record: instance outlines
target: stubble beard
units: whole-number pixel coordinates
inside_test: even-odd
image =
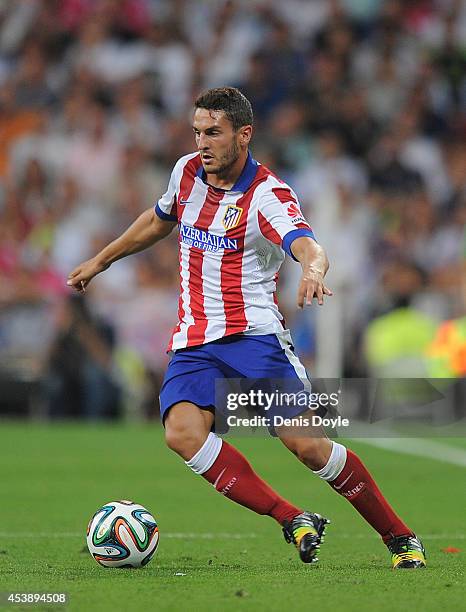
[[[238,144],[234,140],[232,144],[226,151],[219,160],[219,165],[215,168],[209,171],[210,174],[220,175],[227,174],[229,170],[234,164],[238,159],[240,154],[240,150]]]

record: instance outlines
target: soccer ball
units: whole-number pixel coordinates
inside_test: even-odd
[[[90,520],[87,530],[87,545],[91,554],[99,564],[108,567],[141,567],[146,565],[153,556],[157,549],[159,537],[158,527],[155,519],[146,508],[131,501],[121,500],[108,503],[101,507]]]

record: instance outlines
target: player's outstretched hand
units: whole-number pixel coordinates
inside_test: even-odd
[[[90,282],[96,275],[109,267],[108,265],[102,264],[97,258],[93,258],[86,261],[77,266],[68,276],[67,285],[72,287],[80,293],[85,292],[86,288]]]
[[[323,304],[324,295],[330,296],[334,295],[332,291],[324,285],[324,277],[319,271],[307,271],[302,275],[299,287],[297,305],[302,309],[306,305],[311,305],[314,298],[316,298],[319,305]]]

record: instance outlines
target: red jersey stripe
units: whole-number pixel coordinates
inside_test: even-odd
[[[190,250],[189,265],[189,285],[190,307],[194,322],[188,329],[187,334],[187,346],[193,346],[204,343],[205,339],[205,332],[207,327],[208,321],[205,314],[204,305],[204,298],[202,270],[204,257],[204,252],[202,249],[192,246]],[[224,192],[215,190],[209,187],[207,192],[206,199],[199,213],[198,218],[194,225],[194,227],[208,231],[209,228],[213,221],[218,208],[219,203],[224,196]]]
[[[247,229],[249,209],[256,189],[261,183],[267,179],[269,172],[264,166],[260,166],[250,189],[234,205],[243,209],[241,220],[238,226],[226,232],[226,237],[234,238],[238,240],[237,250],[232,252],[225,252],[222,258],[221,271],[221,290],[224,303],[225,318],[226,320],[225,335],[242,332],[246,329],[248,322],[246,316],[244,298],[242,291],[244,244]]]
[[[295,225],[296,229],[311,229],[312,232],[312,230],[311,226],[306,222],[303,221]]]
[[[242,282],[243,274],[242,270],[244,253],[244,242],[247,228],[249,208],[257,185],[266,178],[260,170],[256,179],[256,185],[252,188],[242,197],[236,202],[235,206],[242,208],[243,211],[240,224],[237,227],[227,231],[225,236],[237,239],[238,243],[237,251],[225,252],[222,258],[221,271],[221,290],[224,303],[224,307],[226,323],[225,335],[244,331],[247,327],[244,299],[242,291]]]
[[[284,204],[289,202],[293,202],[297,204],[297,200],[296,199],[293,195],[290,189],[284,188],[273,188],[272,191],[279,201]]]
[[[275,244],[279,246],[282,244],[282,239],[278,233],[271,225],[267,220],[263,214],[259,210],[258,215],[259,226],[262,233],[265,237]]]
[[[173,216],[177,217],[177,202],[175,196],[173,199],[173,203],[169,214],[172,216]]]
[[[177,201],[177,214],[178,220],[180,220],[183,212],[183,207],[180,203],[181,200],[189,200],[194,184],[197,171],[201,164],[200,154],[189,160],[184,167],[182,177],[181,176],[179,191]]]
[[[176,212],[179,222],[182,215],[182,209],[179,202],[181,196],[188,198],[193,188],[197,169],[200,164],[200,157],[196,156],[195,158],[189,160],[183,169],[183,173],[180,181],[179,196],[176,202]],[[168,351],[172,350],[174,336],[181,330],[181,322],[184,320],[185,312],[183,305],[182,267],[182,251],[180,246],[179,248],[179,265],[180,277],[178,309],[178,323],[175,327],[172,333],[172,336],[167,349]]]

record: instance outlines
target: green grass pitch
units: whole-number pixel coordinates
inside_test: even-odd
[[[300,563],[295,550],[284,542],[279,528],[271,518],[258,516],[218,495],[208,484],[185,467],[182,461],[164,447],[161,429],[155,425],[137,426],[0,424],[1,521],[0,526],[0,592],[66,592],[69,596],[68,610],[87,611],[196,610],[318,610],[418,610],[463,609],[465,598],[462,570],[464,566],[466,490],[463,467],[375,448],[359,442],[351,443],[375,475],[388,498],[424,540],[428,554],[428,569],[423,571],[391,571],[387,550],[350,505],[300,464],[276,439],[229,439],[245,453],[257,471],[283,495],[306,508],[324,514],[332,520],[316,566],[307,566]],[[160,547],[149,565],[139,571],[100,568],[84,548],[86,524],[95,510],[107,501],[122,499],[133,499],[150,508],[160,526]],[[9,606],[1,609],[60,609],[59,607]],[[441,550],[450,546],[462,550],[454,554]],[[456,440],[451,444],[466,450],[465,442]]]

